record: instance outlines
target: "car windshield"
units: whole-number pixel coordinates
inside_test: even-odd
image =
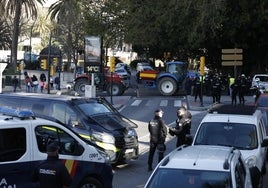
[[[234,123],[214,122],[208,122],[201,124],[201,125],[197,133],[197,134],[194,145],[215,145],[232,146],[238,149],[241,149],[248,150],[257,148],[258,144],[257,137],[257,133],[256,126],[251,124]]]
[[[192,187],[195,188],[230,188],[232,187],[230,178],[231,178],[229,173],[224,171],[213,171],[199,170],[177,169],[167,169],[159,168],[155,173],[152,178],[148,184],[147,188],[161,188],[165,187],[172,188],[179,188],[177,187],[188,188]]]
[[[85,115],[90,116],[97,114],[108,113],[114,113],[115,111],[108,106],[103,103],[102,103],[95,101],[93,102],[83,103],[78,105],[78,107],[82,110]]]

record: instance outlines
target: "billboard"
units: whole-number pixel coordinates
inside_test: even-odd
[[[86,36],[85,39],[85,61],[83,61],[87,64],[94,65],[100,65],[101,61],[101,37],[91,36]]]

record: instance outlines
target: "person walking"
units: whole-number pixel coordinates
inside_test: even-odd
[[[17,77],[15,75],[12,81],[13,87],[13,92],[16,92],[17,86],[18,88],[19,81]]]
[[[32,79],[32,86],[34,90],[34,93],[37,93],[38,85],[39,85],[38,78],[37,79],[36,75],[33,75],[31,79]]]
[[[202,101],[201,86],[201,82],[199,76],[197,76],[194,81],[194,88],[195,102],[197,101],[197,98],[198,96],[201,103]]]
[[[69,187],[71,184],[72,180],[70,175],[68,171],[65,166],[59,158],[58,153],[59,147],[57,143],[55,142],[51,142],[47,147],[47,159],[41,162],[35,169],[32,176],[33,182],[39,182],[40,186],[40,188],[50,188],[48,187],[58,188]]]
[[[165,141],[167,133],[167,130],[166,125],[162,118],[164,112],[160,109],[156,109],[158,110],[155,110],[154,118],[153,119],[149,121],[148,128],[150,135],[150,145],[148,161],[148,171],[152,171],[153,157],[156,150],[157,148],[158,152],[158,162],[159,162],[163,159],[165,150],[166,150]]]
[[[32,82],[32,81],[29,75],[26,75],[25,77],[25,81],[24,79],[25,83],[26,91],[27,93],[31,92]]]
[[[174,127],[170,127],[169,130],[169,134],[172,136],[177,136],[177,140],[176,147],[178,147],[182,145],[187,144],[187,135],[190,134],[191,124],[191,120],[192,116],[190,112],[183,106],[177,110],[177,115],[178,119],[176,121],[176,126]]]

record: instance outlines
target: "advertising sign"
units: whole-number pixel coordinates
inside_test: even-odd
[[[86,36],[85,39],[85,62],[87,63],[91,63],[95,65],[97,64],[95,63],[100,64],[101,62],[101,39],[100,37],[90,36]]]

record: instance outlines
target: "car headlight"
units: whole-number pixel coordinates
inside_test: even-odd
[[[127,135],[128,137],[137,136],[137,134],[135,130],[133,129],[129,129],[127,133]]]
[[[92,134],[92,141],[96,141],[105,143],[109,143],[114,144],[115,142],[115,140],[113,136],[109,134],[105,133],[97,132],[98,131],[93,131]]]
[[[256,166],[257,160],[256,156],[252,156],[248,157],[245,161],[245,162],[248,166],[250,168]]]

